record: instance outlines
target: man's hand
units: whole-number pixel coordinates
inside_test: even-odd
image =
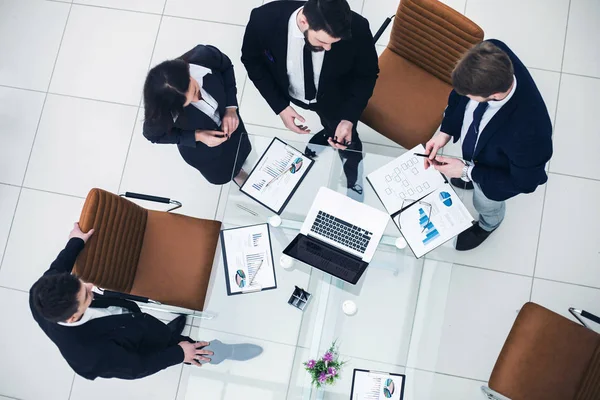
[[[425,148],[425,153],[429,155],[429,158],[424,158],[424,165],[425,169],[434,164],[429,160],[433,160],[436,156],[437,152],[448,143],[451,138],[451,136],[443,132],[441,132],[435,136],[426,143]]]
[[[78,222],[75,222],[72,230],[69,235],[69,239],[74,238],[78,238],[82,239],[85,243],[94,232],[94,229],[90,229],[90,231],[86,233],[83,233],[80,228]]]
[[[218,146],[228,139],[228,137],[225,133],[220,131],[206,130],[196,130],[195,135],[196,141],[199,141],[205,144],[209,147],[214,147]]]
[[[237,114],[236,108],[227,108],[224,116],[222,120],[222,124],[221,128],[223,132],[228,138],[237,128],[239,124],[239,118]]]
[[[333,139],[328,137],[328,142],[332,147],[336,149],[340,149],[344,150],[351,144],[352,136],[353,123],[349,121],[345,120],[341,120],[337,127]]]
[[[200,349],[201,348],[209,345],[209,342],[201,342],[191,343],[187,341],[182,341],[177,344],[184,350],[184,362],[195,365],[200,367],[203,365],[198,361],[210,362],[212,359],[202,356],[207,355],[211,355],[215,354],[211,351]]]
[[[281,111],[279,115],[283,122],[286,127],[290,130],[296,133],[301,134],[305,134],[310,133],[310,129],[304,125],[296,125],[295,119],[298,119],[301,123],[305,123],[305,119],[301,115],[296,112],[292,106],[288,106],[282,111]]]
[[[435,169],[443,174],[449,178],[460,178],[465,164],[462,160],[454,158],[439,156],[438,155],[435,159],[441,163],[440,165],[432,164]]]

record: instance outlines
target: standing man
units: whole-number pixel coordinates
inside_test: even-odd
[[[480,215],[478,223],[458,236],[456,249],[464,251],[478,247],[501,223],[505,214],[505,200],[522,193],[530,193],[547,181],[545,166],[552,154],[552,125],[546,106],[531,76],[521,61],[503,42],[496,40],[487,40],[473,47],[459,62],[452,73],[453,87],[439,133],[425,145],[430,158],[425,159],[425,168],[431,166],[450,178],[454,186],[474,191],[473,200],[475,208]],[[458,159],[436,156],[437,152],[448,143],[452,137],[455,142],[462,138],[463,161]],[[434,158],[444,164],[433,162]]]
[[[246,28],[242,50],[242,60],[248,72],[249,77],[273,110],[280,117],[287,128],[299,134],[311,133],[306,126],[295,124],[297,119],[302,125],[306,122],[293,106],[315,111],[319,116],[324,129],[311,138],[310,143],[318,145],[329,145],[340,150],[349,189],[362,195],[362,187],[356,183],[359,164],[362,158],[362,144],[358,136],[356,125],[373,91],[379,70],[376,50],[367,20],[351,10],[346,0],[310,0],[306,1],[273,1],[253,10]]]

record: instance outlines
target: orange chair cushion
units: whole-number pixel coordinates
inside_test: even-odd
[[[221,225],[220,221],[205,220],[181,215],[149,210],[140,258],[131,293],[153,299],[166,304],[197,310],[203,310]]]
[[[104,288],[127,293],[132,288],[144,236],[144,231],[146,226],[147,210],[120,196],[95,188],[89,192],[81,213],[79,224],[83,232],[88,232],[92,227],[95,231],[78,257],[73,272],[83,280]]]
[[[512,400],[574,400],[600,343],[600,335],[564,317],[533,303],[527,303],[521,310],[502,349],[489,380],[489,387]]]
[[[381,72],[372,96],[361,118],[363,122],[385,136],[408,149],[412,148],[420,143],[424,143],[431,138],[441,123],[448,97],[452,87],[386,48],[379,59]]]

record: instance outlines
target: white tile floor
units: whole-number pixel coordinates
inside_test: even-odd
[[[242,114],[251,134],[299,140],[283,129],[249,81],[239,59],[241,41],[250,10],[263,0],[0,0],[0,258],[0,398],[25,400],[102,398],[135,399],[278,399],[300,397],[296,383],[287,384],[296,357],[297,321],[285,327],[267,319],[260,323],[272,327],[269,335],[253,330],[252,321],[223,317],[207,323],[195,320],[192,335],[234,341],[252,341],[270,350],[256,362],[199,369],[177,366],[138,382],[86,381],[76,376],[31,319],[27,303],[27,290],[63,246],[72,222],[77,219],[86,193],[94,185],[113,191],[141,191],[183,200],[182,213],[208,218],[216,216],[220,193],[180,159],[174,146],[153,146],[141,136],[141,90],[147,67],[181,54],[197,43],[211,43],[222,49],[234,62]],[[526,62],[546,101],[555,127],[555,154],[549,166],[549,183],[530,195],[509,200],[507,221],[480,249],[460,255],[447,246],[435,252],[424,266],[413,342],[408,350],[408,366],[380,364],[372,366],[408,373],[407,399],[476,399],[519,308],[530,299],[567,316],[567,306],[579,306],[600,314],[600,235],[595,225],[599,223],[600,167],[595,150],[600,144],[595,106],[600,88],[600,2],[596,0],[443,0],[447,4],[481,25],[488,36],[504,40]],[[375,32],[385,17],[394,13],[399,0],[351,0],[351,7],[368,18]],[[391,146],[390,142],[368,128],[360,130],[364,142]],[[357,362],[378,347],[353,345],[345,349]],[[375,274],[362,291],[376,293],[380,281]],[[287,274],[280,284],[291,286],[306,275]],[[279,373],[267,376],[263,373],[273,362],[281,366]],[[312,130],[319,129],[318,117],[305,113]],[[380,52],[390,36],[386,33],[379,42]],[[217,293],[209,299],[217,307],[221,299]],[[340,386],[339,399],[345,398],[345,384]]]

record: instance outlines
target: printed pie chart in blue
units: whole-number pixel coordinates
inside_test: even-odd
[[[452,201],[450,193],[443,191],[439,194],[440,199],[444,205],[448,207],[452,206]]]

